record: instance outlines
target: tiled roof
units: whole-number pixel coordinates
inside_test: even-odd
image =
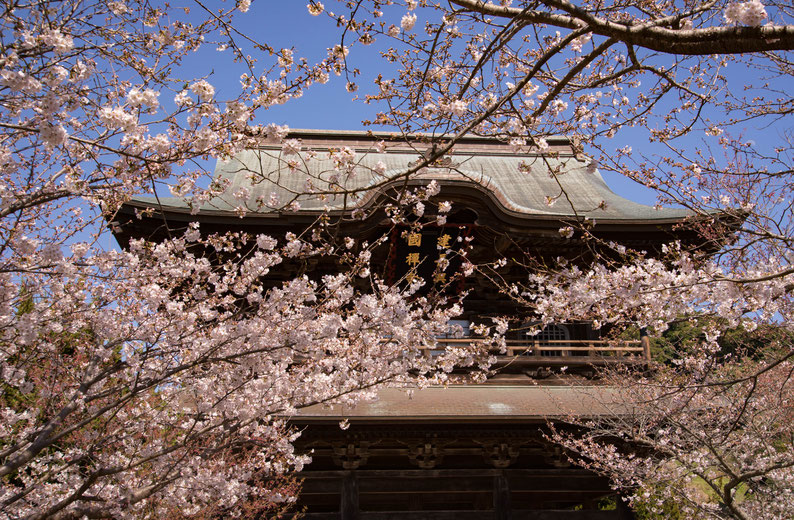
[[[417,162],[429,145],[420,140],[389,142],[385,151],[379,153],[374,145],[381,136],[371,136],[364,132],[294,131],[303,138],[304,145],[300,155],[283,155],[280,145],[245,151],[226,161],[219,161],[215,170],[216,177],[226,179],[233,185],[224,195],[212,199],[200,206],[200,212],[207,214],[228,214],[244,203],[249,214],[266,214],[277,211],[267,206],[272,197],[279,207],[295,198],[300,205],[299,212],[348,211],[369,204],[377,194]],[[437,166],[423,169],[410,182],[422,184],[434,179],[444,187],[473,187],[479,190],[504,212],[512,215],[554,218],[588,217],[598,220],[637,221],[680,220],[688,215],[687,210],[667,208],[658,209],[631,201],[612,192],[592,162],[575,154],[565,138],[550,139],[550,153],[515,152],[499,141],[473,137],[459,144]],[[328,150],[346,146],[355,152],[354,166],[347,172],[338,172]],[[160,198],[160,203],[175,210],[187,208],[181,198]],[[250,192],[246,203],[233,196],[244,187]],[[552,206],[547,205],[547,196],[558,197]],[[137,199],[139,203],[152,203],[151,199]]]

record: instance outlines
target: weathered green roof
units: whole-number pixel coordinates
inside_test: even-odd
[[[280,145],[245,151],[226,161],[218,161],[215,171],[216,178],[232,184],[224,194],[203,203],[199,208],[200,213],[220,214],[235,213],[238,207],[245,207],[248,214],[270,214],[295,199],[301,205],[297,212],[348,211],[370,204],[383,188],[402,181],[402,175],[416,163],[429,145],[417,140],[388,142],[385,151],[377,152],[376,143],[382,135],[372,136],[366,132],[298,131],[292,133],[303,138],[302,151],[297,155],[285,155]],[[412,176],[411,184],[422,184],[434,179],[442,186],[442,199],[445,187],[475,187],[505,213],[521,216],[557,218],[587,217],[598,220],[639,221],[678,220],[691,214],[684,209],[657,208],[633,202],[612,192],[592,162],[575,154],[565,138],[549,139],[550,151],[545,153],[516,153],[504,144],[492,139],[474,138],[459,144],[437,166],[425,168]],[[338,170],[329,150],[339,150],[346,146],[356,154],[348,169]],[[188,208],[184,200],[172,197],[159,199],[162,205],[178,210]],[[557,198],[552,205],[548,205],[547,197]],[[247,189],[247,198],[240,197]]]

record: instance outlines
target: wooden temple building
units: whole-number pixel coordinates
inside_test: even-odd
[[[217,165],[215,180],[232,183],[226,194],[209,200],[192,212],[180,198],[136,199],[124,205],[112,225],[122,247],[131,237],[164,238],[164,222],[173,230],[199,219],[203,232],[238,230],[277,236],[302,231],[324,218],[339,226],[340,234],[371,242],[387,233],[392,237],[372,260],[386,280],[396,281],[417,272],[427,277],[454,276],[454,261],[445,272],[422,273],[416,258],[436,266],[441,244],[470,242],[467,259],[475,264],[501,258],[511,259],[501,272],[505,281],[526,279],[528,259],[542,264],[561,257],[584,266],[593,259],[592,245],[559,229],[587,221],[594,237],[653,254],[675,239],[698,245],[700,237],[680,225],[689,215],[680,209],[657,209],[624,199],[610,190],[592,162],[578,155],[567,138],[548,139],[548,151],[519,153],[498,140],[475,137],[461,139],[449,153],[409,179],[393,178],[412,166],[431,147],[427,135],[397,140],[390,135],[351,131],[295,130],[288,138],[301,140],[300,155],[285,155],[281,145],[247,151]],[[301,410],[291,422],[303,431],[296,447],[312,453],[313,462],[304,470],[299,507],[308,519],[577,519],[584,520],[632,518],[631,513],[615,495],[604,478],[571,464],[563,451],[545,438],[548,421],[571,414],[588,417],[614,413],[615,391],[593,377],[598,366],[617,363],[643,365],[650,357],[647,340],[607,341],[587,321],[550,325],[534,336],[524,333],[521,325],[511,334],[506,355],[499,356],[492,377],[484,384],[462,384],[407,393],[397,389],[383,389],[378,400],[351,408],[317,406]],[[435,200],[453,202],[446,224],[424,226],[418,238],[392,227],[383,204],[400,187],[423,186],[434,179],[441,187]],[[520,308],[486,280],[474,276],[461,282],[467,292],[459,324],[467,334],[469,324],[494,316],[515,316],[517,324],[532,323],[531,309]],[[318,259],[311,265],[286,267],[273,275],[275,283],[305,272],[320,275],[337,269],[335,262]],[[329,150],[356,153],[341,181]],[[233,196],[243,186],[250,194],[244,218],[240,218],[240,200]],[[455,341],[478,341],[465,338],[439,338],[435,350]],[[344,186],[345,194],[324,194],[334,186]],[[349,420],[349,429],[339,429],[341,418]],[[317,156],[303,165],[307,153]]]

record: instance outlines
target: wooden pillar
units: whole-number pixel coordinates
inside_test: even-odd
[[[510,520],[511,516],[510,493],[508,481],[504,471],[500,471],[494,478],[493,500],[494,510],[494,520]]]
[[[359,516],[359,504],[358,483],[356,475],[353,471],[347,471],[344,476],[342,482],[340,510],[340,516],[341,520],[358,520]]]
[[[651,358],[650,341],[646,328],[640,328],[640,337],[641,345],[643,348],[643,354],[646,362],[649,363],[651,362]]]

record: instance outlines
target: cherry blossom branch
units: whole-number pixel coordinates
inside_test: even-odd
[[[694,56],[716,54],[741,54],[759,52],[787,50],[794,48],[794,26],[748,27],[714,27],[690,30],[676,30],[655,26],[656,22],[629,24],[615,22],[594,16],[566,1],[542,0],[542,3],[554,8],[558,8],[570,14],[560,15],[538,11],[524,12],[520,9],[497,5],[479,0],[451,0],[452,3],[468,10],[485,15],[519,19],[528,23],[542,23],[561,28],[576,29],[583,23],[595,34],[611,38],[644,48],[670,54]],[[677,18],[666,18],[663,23],[672,23]]]

